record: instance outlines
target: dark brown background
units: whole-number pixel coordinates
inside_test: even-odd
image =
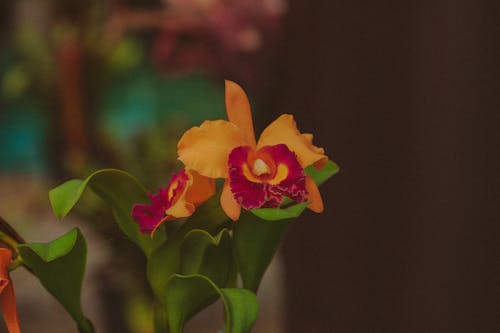
[[[287,332],[500,332],[498,324],[499,270],[498,234],[494,232],[499,222],[497,208],[499,179],[498,175],[499,73],[499,34],[500,11],[496,2],[472,1],[297,1],[292,1],[287,22],[286,40],[281,51],[281,65],[275,70],[281,81],[276,84],[271,99],[275,112],[270,118],[284,112],[295,114],[301,130],[315,132],[315,142],[325,147],[331,158],[341,166],[341,172],[322,189],[327,209],[323,215],[307,214],[291,228],[284,246],[287,273],[288,309]]]

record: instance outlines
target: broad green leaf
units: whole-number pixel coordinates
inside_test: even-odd
[[[230,332],[234,333],[241,332],[250,332],[257,318],[258,312],[258,300],[254,293],[247,289],[235,288],[223,288],[219,290],[223,300],[226,313],[226,328],[225,332]]]
[[[249,289],[256,292],[264,273],[272,259],[288,226],[293,219],[271,221],[263,220],[249,213],[244,213],[234,225],[233,242],[233,251],[238,268],[245,288]]]
[[[189,232],[184,238],[181,248],[181,266],[180,273],[184,275],[197,274],[201,274],[208,277],[217,285],[221,287],[226,286],[232,272],[233,260],[231,245],[231,238],[227,229],[223,229],[219,234],[214,237],[204,230],[196,229]]]
[[[153,238],[147,235],[141,233],[138,226],[131,217],[131,211],[134,203],[143,202],[148,202],[147,192],[141,184],[131,175],[123,171],[114,169],[103,169],[92,174],[84,180],[78,179],[70,180],[55,188],[49,192],[49,198],[55,215],[60,219],[66,216],[69,212],[76,204],[88,186],[109,205],[111,206],[115,219],[121,229],[129,239],[136,243],[144,252],[148,257],[155,248],[165,241],[166,236],[164,232],[157,231]]]
[[[163,299],[166,309],[167,319],[171,333],[182,333],[185,324],[190,318],[203,309],[217,300],[218,296],[217,291],[209,280],[201,275],[187,276],[176,274],[168,279]]]
[[[318,170],[317,168],[312,165],[308,166],[305,170],[305,173],[315,182],[317,186],[321,186],[324,182],[334,175],[339,172],[339,166],[334,162],[330,160],[328,160],[326,164],[322,168]]]
[[[86,243],[84,237],[78,229],[74,229],[54,241],[47,243],[34,243],[22,244],[18,246],[19,251],[25,265],[31,269],[38,278],[47,291],[51,294],[61,303],[76,322],[80,332],[85,333],[93,332],[92,326],[89,320],[83,315],[81,307],[81,291],[86,262]]]
[[[210,277],[219,285],[225,285],[231,277],[233,270],[233,260],[231,252],[231,242],[229,232],[224,229],[214,237],[204,230],[200,229],[191,230],[186,233],[181,229],[167,242],[160,247],[152,254],[147,263],[147,272],[148,280],[155,294],[159,297],[164,294],[168,278],[174,274],[178,273],[183,274],[190,274],[201,273]]]
[[[160,299],[165,291],[168,278],[174,274],[179,272],[180,268],[180,244],[169,237],[169,240],[156,249],[147,260],[147,275],[148,281],[156,297]]]
[[[187,219],[184,223],[174,234],[170,235],[168,241],[163,244],[152,253],[147,263],[147,276],[154,293],[159,297],[164,294],[165,287],[168,279],[172,274],[181,273],[181,254],[180,250],[185,238],[191,231],[202,229],[209,235],[217,234],[224,226],[228,219],[220,207],[218,194],[199,207],[191,217]]]
[[[83,193],[84,190],[88,182],[88,177],[86,181],[80,179],[76,179],[70,180],[59,186],[49,191],[49,199],[51,203],[53,211],[57,218],[60,219],[64,218],[78,201]]]
[[[246,333],[250,331],[257,317],[258,309],[258,301],[256,295],[249,290],[232,288],[219,288],[215,283],[205,276],[197,274],[191,275],[180,275],[176,274],[169,279],[164,299],[165,301],[168,320],[171,333],[182,333],[186,321],[199,311],[214,302],[221,296],[224,304],[226,318],[225,333]]]
[[[74,229],[63,236],[56,239],[51,242],[47,243],[32,243],[24,245],[28,247],[33,251],[44,261],[48,263],[53,261],[66,255],[73,250],[79,235],[81,236],[81,233],[79,233],[78,229]]]
[[[163,299],[162,301],[158,300],[155,300],[153,304],[153,318],[154,332],[159,333],[170,333],[169,330],[167,316],[166,309],[163,304]]]
[[[286,208],[264,208],[254,209],[250,210],[251,213],[262,219],[269,221],[275,221],[295,218],[299,217],[309,204],[308,202],[296,204]]]

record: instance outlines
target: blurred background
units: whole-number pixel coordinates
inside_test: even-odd
[[[225,78],[238,82],[248,91],[258,132],[281,113],[294,113],[301,131],[315,133],[315,140],[341,168],[341,172],[321,188],[327,208],[321,216],[309,212],[291,226],[281,252],[266,275],[259,296],[262,304],[255,332],[498,332],[500,253],[498,246],[498,145],[500,50],[500,6],[484,1],[422,1],[176,0],[45,0],[0,0],[0,214],[29,241],[46,241],[79,224],[89,241],[89,268],[85,281],[84,307],[100,332],[149,333],[151,311],[142,255],[119,233],[108,210],[90,193],[67,220],[58,223],[50,211],[46,191],[69,178],[82,177],[101,167],[117,167],[131,172],[152,190],[165,185],[176,168],[176,143],[183,131],[205,119],[225,118],[223,84]],[[18,270],[13,273],[24,332],[77,332],[70,318],[27,273]],[[217,304],[190,323],[189,332],[217,332],[222,322],[221,304]]]

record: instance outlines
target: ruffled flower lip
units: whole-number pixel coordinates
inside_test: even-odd
[[[167,210],[174,205],[186,188],[189,178],[185,170],[183,170],[178,173],[173,175],[167,187],[160,189],[156,194],[147,194],[151,202],[150,204],[143,204],[137,203],[133,205],[131,216],[138,224],[142,233],[150,233],[157,228],[157,226],[170,217],[165,214]]]
[[[306,183],[306,177],[302,168],[297,159],[296,155],[284,144],[279,144],[263,147],[256,152],[249,146],[243,146],[237,147],[231,151],[228,161],[229,167],[229,179],[231,191],[235,200],[245,209],[266,208],[278,208],[283,201],[284,197],[288,197],[297,203],[306,201],[307,196]]]

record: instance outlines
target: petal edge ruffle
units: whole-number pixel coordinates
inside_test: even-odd
[[[320,167],[329,159],[324,153],[324,148],[317,147],[312,144],[312,134],[301,134],[297,128],[296,123],[292,115],[285,114],[282,115],[273,122],[262,132],[257,145],[257,150],[264,146],[270,146],[284,143],[296,154],[299,162],[303,168],[313,164]]]

